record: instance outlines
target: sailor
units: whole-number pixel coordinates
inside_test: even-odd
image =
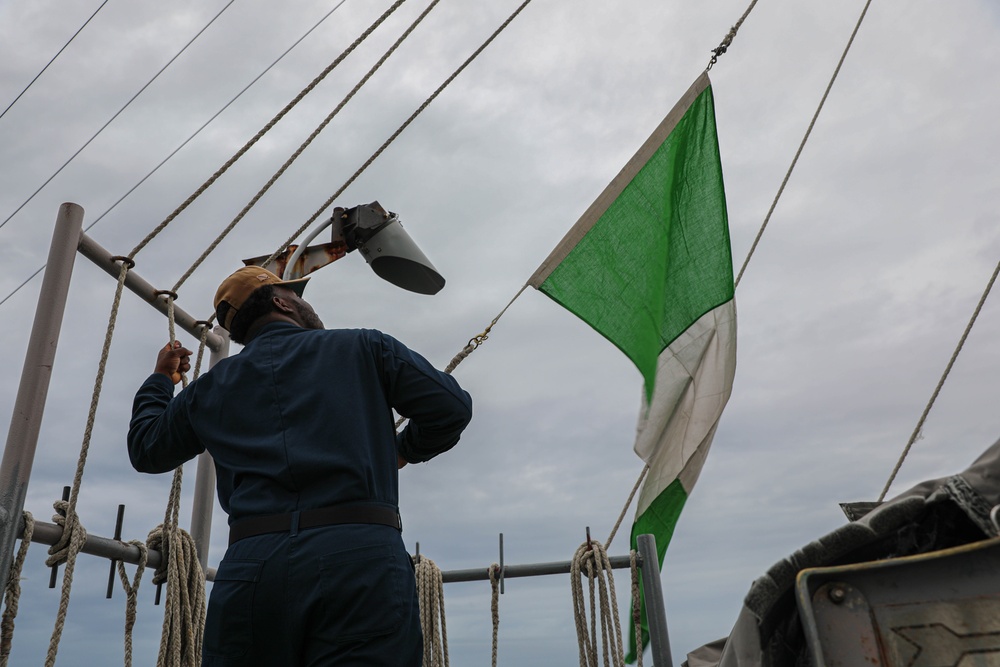
[[[165,473],[207,450],[216,462],[219,503],[229,517],[230,545],[218,568],[210,596],[203,649],[205,667],[301,665],[421,665],[422,645],[413,566],[401,540],[398,507],[398,467],[428,460],[454,446],[471,418],[471,398],[455,381],[389,335],[373,330],[327,330],[301,294],[309,278],[285,281],[265,269],[244,266],[223,281],[214,299],[218,321],[244,349],[224,360],[174,396],[180,372],[189,370],[191,351],[174,342],[159,350],[154,371],[136,393],[128,437],[129,458],[137,471]],[[393,411],[410,419],[404,430],[395,434]]]

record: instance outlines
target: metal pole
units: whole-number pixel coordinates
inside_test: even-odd
[[[132,564],[139,564],[139,550],[136,546],[117,540],[99,536],[88,533],[86,540],[80,552]],[[51,546],[57,543],[62,535],[63,527],[54,524],[35,520],[32,542]],[[147,566],[154,569],[160,565],[162,561],[161,551],[149,549],[147,555]],[[23,522],[19,522],[22,528],[18,530],[18,538],[23,534]]]
[[[215,493],[215,466],[210,454],[206,451],[199,455],[195,483],[190,534],[195,544],[199,560],[204,571],[207,567]],[[213,350],[210,356],[209,369],[222,359],[228,357],[230,340],[227,332],[220,327],[215,327],[214,333],[222,339],[223,343],[218,350]]]
[[[28,346],[0,469],[0,579],[5,582],[12,563],[15,542],[23,524],[22,515],[61,326],[66,304],[76,251],[80,240],[84,211],[77,204],[65,203],[59,209]]]
[[[570,574],[572,561],[563,561],[520,565],[503,565],[503,578],[514,578],[561,574]],[[442,571],[442,577],[443,583],[456,583],[489,580],[489,568],[478,568],[462,570]],[[631,567],[630,556],[614,556],[609,558],[612,569],[623,569]],[[639,564],[642,565],[641,554]]]
[[[650,636],[650,641],[653,663],[657,667],[672,667],[672,662],[661,582],[659,574],[655,537],[649,534],[637,535],[637,549],[643,560],[642,576],[646,615]]]
[[[121,267],[113,258],[112,254],[84,233],[79,240],[79,251],[98,266],[117,280],[120,275]],[[166,300],[157,294],[157,290],[134,271],[130,271],[126,276],[125,286],[166,316],[168,308]],[[203,325],[192,316],[174,304],[175,323],[196,338],[200,340]],[[206,342],[207,347],[214,352],[220,349],[223,344],[222,338],[214,333],[209,332]]]

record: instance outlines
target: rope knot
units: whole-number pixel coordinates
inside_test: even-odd
[[[87,532],[79,521],[79,517],[74,508],[70,507],[70,501],[58,500],[53,503],[55,513],[52,518],[54,523],[62,528],[62,532],[58,541],[48,549],[49,556],[46,560],[46,565],[52,567],[63,564],[69,560],[71,554],[75,556],[81,549],[87,538]]]

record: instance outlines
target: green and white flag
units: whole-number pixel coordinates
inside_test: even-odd
[[[736,323],[733,274],[725,198],[710,82],[706,73],[701,75],[618,175],[612,181],[529,280],[530,284],[580,317],[619,348],[636,364],[645,381],[634,451],[651,467],[642,489],[632,532],[632,546],[638,534],[652,533],[656,538],[660,567],[680,512],[702,468],[733,383],[736,355]],[[643,612],[643,646],[649,638]],[[634,636],[629,659],[634,661]]]

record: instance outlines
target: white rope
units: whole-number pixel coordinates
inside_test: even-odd
[[[574,616],[577,633],[580,663],[580,667],[600,667],[602,655],[604,667],[624,667],[624,650],[620,623],[617,613],[617,602],[610,560],[603,546],[597,540],[582,544],[577,550],[571,562],[571,586],[573,597]],[[584,595],[582,582],[585,575],[589,584],[589,600],[591,610],[588,629],[587,600]],[[598,638],[598,616],[600,628],[600,642]]]
[[[415,567],[420,615],[420,623],[424,641],[423,667],[449,667],[449,656],[447,640],[442,572],[431,559],[418,555]]]
[[[52,519],[64,528],[60,538],[49,550],[50,557],[45,562],[52,568],[65,561],[65,567],[58,611],[45,662],[46,667],[54,666],[69,604],[76,558],[86,539],[86,533],[79,521],[76,508],[90,444],[110,349],[127,272],[134,263],[128,258],[114,258],[121,262],[119,279],[110,315],[82,444],[69,500],[57,501],[54,505],[58,512]]]
[[[641,471],[626,502],[621,511],[616,522],[604,544],[604,550],[610,549],[610,545],[618,530],[641,484],[650,468],[649,464],[646,464]]]

